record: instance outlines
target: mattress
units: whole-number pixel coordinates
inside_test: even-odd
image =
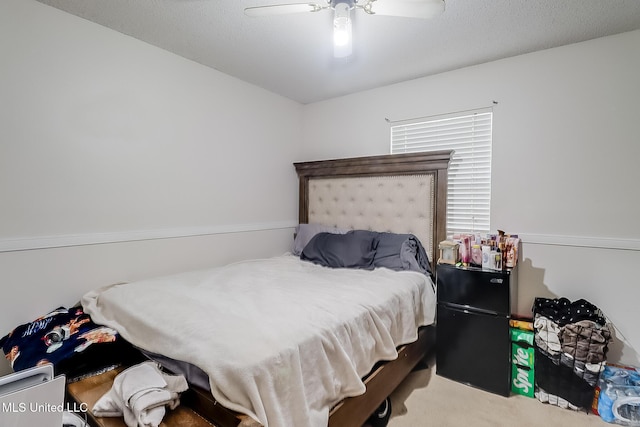
[[[416,341],[418,327],[434,323],[436,305],[434,287],[429,276],[413,271],[394,271],[384,268],[372,270],[327,268],[287,255],[268,259],[244,261],[223,267],[104,287],[87,293],[82,300],[83,306],[95,322],[115,328],[134,345],[147,351],[195,365],[208,374],[211,392],[215,399],[228,408],[249,415],[267,427],[280,426],[314,427],[327,425],[330,407],[344,398],[364,393],[365,387],[361,379],[378,360],[395,360],[397,346]]]

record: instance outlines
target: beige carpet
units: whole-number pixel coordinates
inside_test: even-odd
[[[392,417],[387,427],[456,427],[461,426],[484,427],[590,427],[611,427],[615,425],[604,422],[599,416],[575,411],[541,403],[537,399],[516,395],[507,398],[490,393],[446,379],[435,374],[435,368],[414,371],[398,388],[391,396],[392,406]]]

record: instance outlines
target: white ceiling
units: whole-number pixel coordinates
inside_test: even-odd
[[[309,103],[376,87],[530,52],[633,30],[640,29],[640,0],[447,0],[445,13],[429,20],[367,15],[360,9],[355,12],[353,27],[353,55],[346,59],[334,59],[332,47],[332,15],[330,11],[275,16],[247,17],[242,10],[249,6],[299,2],[304,0],[37,0],[44,3],[100,24],[302,103]]]

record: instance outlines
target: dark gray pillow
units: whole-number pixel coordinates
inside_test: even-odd
[[[366,269],[370,270],[374,268],[373,261],[375,256],[378,239],[376,234],[367,231],[358,230],[354,231],[350,231],[345,234],[337,234],[322,232],[315,235],[304,248],[301,254],[300,258],[324,266],[336,268],[353,268]]]

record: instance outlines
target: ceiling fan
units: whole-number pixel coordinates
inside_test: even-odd
[[[322,11],[323,10],[332,10],[334,14],[333,24],[334,28],[334,56],[339,58],[349,56],[352,52],[351,32],[352,33],[351,16],[352,10],[359,9],[370,15],[376,15],[426,19],[430,18],[443,12],[445,8],[445,0],[327,0],[323,1],[301,3],[281,4],[248,7],[243,10],[247,16],[262,16]]]

